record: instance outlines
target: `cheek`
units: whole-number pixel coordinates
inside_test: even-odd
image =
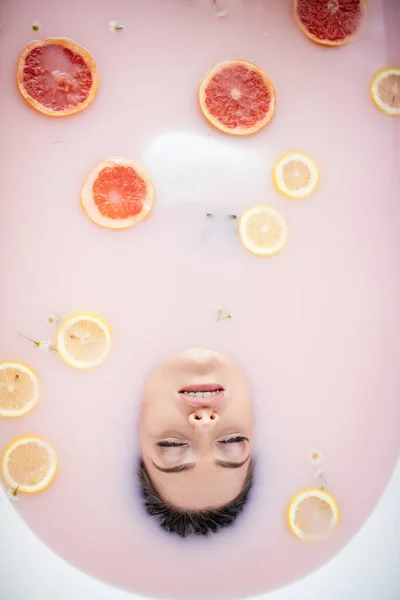
[[[229,414],[227,414],[227,418],[232,420],[237,426],[240,431],[250,433],[253,418],[252,411],[252,406],[250,400],[247,396],[240,395],[233,398],[231,404],[229,408]]]
[[[165,393],[161,394],[148,395],[142,403],[141,410],[140,420],[150,429],[163,423],[164,422],[168,427],[168,422],[176,416],[176,410],[174,398]]]
[[[153,444],[162,439],[168,437],[175,437],[182,439],[187,437],[189,428],[187,415],[181,413],[173,400],[163,397],[161,401],[146,403],[142,408],[139,423],[141,443],[147,445],[149,441]]]

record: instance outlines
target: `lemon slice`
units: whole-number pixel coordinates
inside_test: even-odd
[[[292,501],[288,510],[288,523],[292,532],[297,538],[307,541],[318,541],[324,539],[329,536],[338,523],[340,514],[337,504],[333,497],[325,491],[320,489],[309,489],[298,494]]]
[[[275,184],[279,191],[291,198],[300,199],[309,196],[315,189],[317,185],[319,177],[319,171],[314,161],[306,155],[301,153],[290,153],[281,157],[274,167],[273,175]]]
[[[371,94],[374,102],[378,108],[387,114],[396,116],[400,116],[400,68],[388,68],[377,73],[374,78],[371,85]]]
[[[39,398],[39,384],[36,374],[30,369],[22,364],[14,362],[0,363],[0,416],[5,417],[19,417],[28,413],[36,404]]]
[[[254,254],[262,256],[267,256],[272,255],[281,250],[286,241],[288,232],[286,221],[280,213],[272,207],[264,205],[260,205],[251,208],[244,212],[240,219],[239,230],[240,239],[247,250]]]
[[[18,439],[9,445],[6,449],[3,456],[2,465],[3,475],[6,482],[13,490],[18,488],[18,492],[35,493],[43,490],[50,484],[55,475],[57,467],[57,456],[50,444],[40,438],[34,437],[24,437]]]
[[[108,355],[111,348],[111,331],[109,325],[101,318],[95,315],[84,314],[71,317],[62,325],[57,337],[57,348],[60,355],[70,366],[81,369],[88,369],[100,365]]]

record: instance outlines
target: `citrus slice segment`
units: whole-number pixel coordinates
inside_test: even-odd
[[[265,126],[272,118],[275,108],[275,90],[270,78],[257,66],[245,60],[228,60],[217,65],[209,71],[201,83],[199,89],[199,101],[201,110],[208,121],[219,130],[232,135],[243,136],[253,134]]]
[[[0,416],[5,417],[19,417],[28,413],[36,404],[39,398],[39,385],[37,376],[31,369],[24,365],[16,362],[6,362],[0,364]]]
[[[23,97],[33,108],[46,115],[58,117],[71,115],[85,109],[93,100],[96,94],[98,83],[97,68],[91,55],[83,48],[70,40],[58,38],[49,38],[42,41],[34,41],[26,47],[19,59],[17,69],[17,82],[18,88]]]
[[[54,477],[57,469],[57,457],[55,451],[49,443],[37,437],[23,437],[16,440],[7,447],[3,455],[2,464],[3,475],[4,479],[11,489],[18,489],[18,492],[35,493],[43,490],[50,484]]]
[[[135,225],[146,218],[152,210],[155,193],[153,184],[148,174],[138,163],[126,158],[110,158],[97,165],[90,173],[81,191],[81,206],[93,222],[103,227],[113,229],[124,229]]]
[[[365,6],[365,0],[293,0],[293,11],[296,22],[301,31],[311,40],[319,44],[330,46],[339,46],[349,43],[355,36],[360,26],[364,12]]]
[[[99,316],[87,314],[72,316],[63,324],[57,335],[57,349],[63,360],[71,366],[80,369],[89,369],[99,365],[103,362],[110,352],[112,339],[111,330],[108,324]]]
[[[376,74],[371,85],[371,95],[374,102],[378,108],[387,114],[395,116],[400,116],[400,68],[387,68]]]
[[[260,205],[251,208],[244,212],[240,219],[239,228],[239,235],[244,247],[252,253],[257,255],[264,256],[272,255],[281,250],[285,243],[288,235],[288,230],[286,222],[283,216],[276,210],[270,206]]]
[[[318,183],[319,177],[319,171],[314,161],[307,155],[300,153],[290,153],[281,157],[274,167],[273,174],[275,184],[279,191],[288,197],[300,199],[308,196],[313,193]]]
[[[288,510],[288,524],[293,534],[298,538],[305,541],[318,541],[324,539],[329,536],[338,523],[340,514],[339,509],[333,496],[324,490],[318,489],[309,489],[298,494],[292,501]]]

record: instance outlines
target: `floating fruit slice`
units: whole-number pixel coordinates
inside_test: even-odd
[[[14,362],[0,363],[0,416],[5,417],[19,417],[28,413],[36,404],[39,398],[39,384],[36,374],[30,369],[22,364]]]
[[[109,325],[101,318],[94,315],[85,314],[71,317],[62,325],[57,337],[57,348],[60,355],[70,366],[81,369],[88,369],[100,365],[108,355],[111,348],[111,331]]]
[[[308,38],[317,43],[330,46],[339,46],[350,42],[358,31],[364,12],[365,4],[365,0],[293,0],[293,6],[294,16],[298,26],[301,30]]]
[[[389,68],[379,72],[374,78],[371,85],[371,92],[372,98],[378,108],[389,115],[400,116],[400,68]]]
[[[319,177],[318,168],[311,158],[301,153],[292,153],[285,155],[279,159],[274,168],[273,175],[275,184],[279,191],[288,197],[300,199],[309,196],[315,189],[317,185]]]
[[[97,91],[98,79],[96,66],[90,54],[82,47],[67,39],[49,38],[42,41],[35,41],[28,45],[19,58],[17,70],[17,84],[20,92],[26,101],[34,108],[44,114],[58,117],[71,115],[85,109],[93,100]]]
[[[3,475],[6,482],[13,490],[18,489],[18,492],[35,493],[43,490],[50,484],[55,475],[57,467],[57,457],[53,448],[45,441],[36,437],[24,437],[18,439],[8,446],[4,453],[2,463]]]
[[[101,163],[91,171],[81,191],[81,205],[92,221],[100,226],[113,229],[123,229],[135,225],[146,218],[152,210],[155,192],[151,179],[144,169],[134,161],[123,158],[111,158]]]
[[[273,85],[269,77],[257,66],[244,60],[228,60],[217,65],[209,72],[200,84],[199,93],[199,99],[201,110],[210,123],[218,129],[228,134],[244,136],[255,133],[265,126],[272,118],[275,108],[275,93]]]
[[[272,255],[281,250],[286,241],[288,232],[286,222],[282,215],[276,210],[269,206],[261,205],[249,209],[243,213],[240,220],[239,229],[239,234],[242,242],[246,249],[254,254],[262,256],[267,256]]]
[[[335,500],[330,494],[323,490],[317,489],[309,489],[298,494],[292,501],[288,510],[288,524],[293,534],[301,540],[310,541],[318,541],[328,537],[336,526],[339,520],[339,510]]]

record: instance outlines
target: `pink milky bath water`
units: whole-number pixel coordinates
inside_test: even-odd
[[[0,304],[0,359],[25,362],[37,372],[41,386],[41,402],[26,418],[0,421],[1,450],[16,437],[33,434],[51,441],[60,458],[56,481],[42,495],[20,497],[15,510],[52,549],[75,566],[107,582],[138,593],[179,598],[237,598],[267,591],[295,580],[324,563],[346,544],[368,518],[390,477],[399,449],[400,402],[399,397],[400,257],[398,235],[400,223],[398,163],[400,124],[376,109],[368,94],[373,75],[382,68],[400,65],[400,49],[395,39],[400,20],[396,2],[371,1],[359,39],[344,48],[323,48],[312,43],[295,27],[290,0],[220,0],[227,14],[219,18],[209,0],[120,0],[94,1],[2,0],[0,42],[1,105]],[[136,484],[138,410],[145,376],[156,361],[179,350],[199,344],[227,354],[241,364],[250,380],[255,406],[257,464],[252,499],[235,526],[210,539],[179,539],[163,533],[143,512]],[[90,50],[99,68],[99,91],[93,104],[76,118],[48,119],[31,109],[19,95],[14,79],[18,55],[33,38],[68,37]],[[208,69],[221,60],[238,57],[255,62],[269,74],[277,90],[277,110],[272,123],[249,139],[232,138],[213,129],[201,115],[197,102],[197,86]],[[90,169],[109,156],[123,156],[139,161],[152,176],[157,194],[153,212],[143,224],[123,232],[104,231],[91,223],[79,206],[80,189]],[[100,368],[85,372],[72,370],[54,353],[42,353],[16,332],[41,340],[55,338],[44,322],[49,312],[67,316],[81,312],[97,312],[110,323],[115,339],[110,357]],[[340,506],[342,520],[334,535],[324,543],[309,546],[292,537],[286,524],[287,505],[296,493],[317,483],[308,457],[314,448],[322,453],[328,487]],[[269,259],[259,259],[244,251],[237,234],[237,221],[228,217],[261,202],[277,208],[287,219],[290,235],[283,252]],[[294,150],[309,153],[320,169],[321,179],[316,193],[305,201],[291,201],[274,190],[272,167],[281,155]],[[234,319],[215,322],[220,304]],[[108,22],[117,20],[125,29],[111,33]],[[35,34],[30,25],[38,19],[42,27]]]

